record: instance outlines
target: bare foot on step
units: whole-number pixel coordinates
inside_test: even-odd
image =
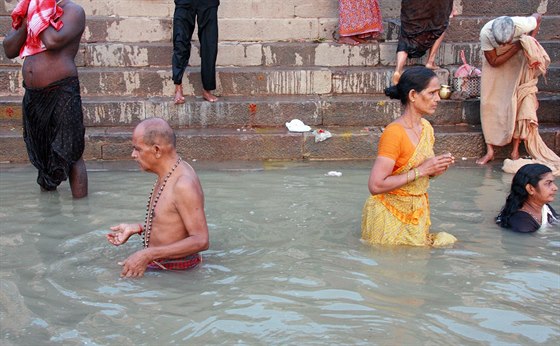
[[[429,69],[434,70],[440,69],[440,67],[434,63],[426,63],[425,67]]]
[[[183,104],[185,103],[185,99],[183,95],[183,92],[182,85],[176,85],[175,92],[174,104]]]
[[[480,165],[483,165],[494,159],[494,157],[493,153],[487,153],[487,154],[477,160],[476,163]]]
[[[203,98],[208,101],[210,102],[214,102],[218,101],[218,97],[217,97],[210,92],[211,91],[205,90],[203,92]]]

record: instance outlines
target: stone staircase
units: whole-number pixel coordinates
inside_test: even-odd
[[[383,127],[400,114],[400,103],[382,95],[393,71],[399,26],[400,0],[381,1],[385,32],[381,41],[352,47],[332,42],[338,21],[337,0],[222,0],[219,12],[220,37],[216,94],[222,97],[218,103],[209,103],[196,96],[201,94],[198,51],[195,46],[184,80],[187,103],[177,106],[172,101],[174,87],[170,77],[172,15],[174,6],[171,0],[74,0],[86,9],[87,22],[81,50],[76,59],[79,69],[87,137],[85,159],[129,159],[131,150],[130,139],[133,127],[145,117],[158,116],[167,119],[177,131],[179,151],[184,157],[207,160],[234,160],[371,159]],[[549,147],[560,153],[560,29],[560,1],[532,0],[488,1],[482,10],[476,1],[456,0],[457,17],[453,18],[436,61],[442,68],[437,73],[442,82],[449,84],[452,73],[462,64],[459,53],[464,49],[469,63],[481,66],[478,33],[483,24],[497,15],[524,15],[538,11],[545,14],[538,38],[551,56],[553,63],[545,82],[540,80],[539,88],[541,135]],[[480,128],[478,99],[464,101],[446,100],[441,102],[436,114],[429,118],[436,131],[436,152],[451,151],[455,156],[473,158],[482,155],[485,147]],[[0,161],[25,162],[27,158],[21,134],[21,100],[23,93],[19,59],[9,60],[0,54],[0,148]],[[289,133],[283,124],[296,117],[313,128],[328,129],[334,136],[326,141],[317,143],[311,134]],[[11,21],[9,15],[17,0],[5,0],[0,6],[0,33],[8,33]],[[497,154],[505,158],[510,148],[502,148]],[[423,63],[423,60],[412,60],[408,64]]]

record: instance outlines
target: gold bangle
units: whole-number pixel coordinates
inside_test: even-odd
[[[410,183],[409,182],[409,172],[411,171],[407,171],[406,174],[406,184]]]
[[[414,168],[415,177],[414,181],[416,181],[419,177],[419,173],[417,168]]]

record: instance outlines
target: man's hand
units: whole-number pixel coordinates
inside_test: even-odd
[[[152,262],[153,260],[149,254],[149,249],[144,249],[134,253],[130,256],[123,262],[118,263],[123,266],[123,268],[120,276],[128,278],[142,277],[147,268],[148,264]]]
[[[123,223],[109,228],[114,232],[107,234],[107,239],[112,245],[118,246],[124,244],[130,237],[132,235],[136,233],[141,233],[143,229],[140,224],[125,224]]]

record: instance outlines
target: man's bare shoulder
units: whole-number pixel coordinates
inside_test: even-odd
[[[82,6],[73,2],[68,2],[63,6],[62,7],[64,11],[64,14],[70,15],[84,17],[85,19],[85,11]]]
[[[177,178],[174,184],[174,189],[175,193],[186,194],[202,194],[202,188],[198,176],[194,170],[191,166],[185,163],[178,173],[180,173]]]
[[[68,8],[68,10],[77,11],[84,11],[83,7],[75,2],[71,1],[67,1],[66,3],[63,3],[61,7],[66,11]]]

